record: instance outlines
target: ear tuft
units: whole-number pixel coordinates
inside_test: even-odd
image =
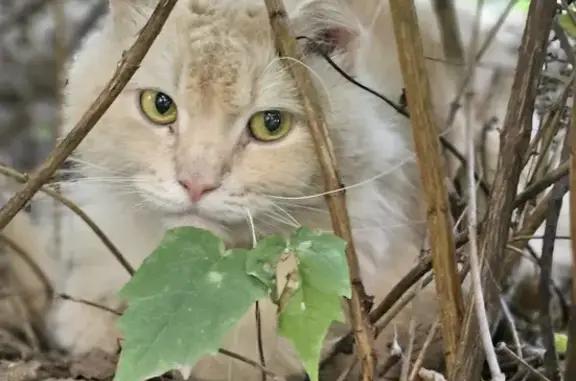
[[[306,42],[304,49],[304,54],[319,54],[331,56],[338,54],[344,55],[345,65],[353,64],[355,60],[354,54],[357,49],[356,41],[360,36],[362,32],[362,28],[360,22],[354,13],[343,0],[310,0],[303,3],[292,12],[291,19],[296,37],[304,36]]]

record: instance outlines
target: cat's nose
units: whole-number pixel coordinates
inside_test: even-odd
[[[206,184],[198,182],[195,182],[187,180],[180,180],[179,182],[184,188],[188,193],[189,197],[193,202],[197,202],[201,200],[206,194],[218,188],[221,184]]]

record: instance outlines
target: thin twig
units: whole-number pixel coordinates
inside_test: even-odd
[[[425,66],[422,43],[414,4],[412,0],[390,0],[390,10],[392,17],[400,65],[406,89],[407,103],[410,111],[413,137],[427,212],[428,225],[435,280],[442,318],[447,367],[451,370],[454,366],[462,313],[462,297],[456,262],[455,249],[450,219],[447,195],[441,162],[440,148],[431,97],[430,87]]]
[[[220,348],[219,353],[226,356],[243,362],[249,365],[251,365],[265,373],[267,375],[271,377],[276,381],[284,381],[285,379],[281,377],[269,369],[263,366],[259,363],[234,352],[232,352],[222,348]]]
[[[439,329],[440,325],[440,320],[437,318],[433,325],[430,329],[423,345],[419,352],[418,356],[414,363],[412,371],[410,374],[409,381],[416,381],[418,376],[419,371],[422,366],[427,351],[434,339]]]
[[[412,313],[410,317],[409,328],[409,334],[407,347],[405,352],[403,356],[403,361],[401,365],[401,370],[400,381],[408,381],[409,374],[410,370],[411,360],[413,354],[416,337],[417,314]],[[418,310],[419,305],[421,302],[421,297],[423,286],[423,278],[416,285],[414,290],[415,292],[414,297],[412,303],[412,311]]]
[[[526,187],[516,198],[514,203],[514,207],[517,208],[523,205],[528,201],[534,198],[544,191],[553,184],[569,174],[569,169],[570,165],[569,161],[565,161],[552,171],[547,173],[547,174],[529,186]]]
[[[560,381],[560,373],[557,354],[555,346],[554,332],[550,315],[550,304],[551,294],[550,287],[554,248],[556,239],[555,238],[560,212],[562,206],[564,194],[568,191],[569,182],[569,178],[565,177],[560,181],[554,184],[551,193],[551,205],[549,209],[546,221],[541,256],[539,261],[540,267],[539,298],[540,300],[540,316],[539,316],[542,339],[546,351],[544,355],[544,363],[546,376],[552,381]],[[566,138],[561,157],[566,158],[569,153],[568,148],[569,140]]]
[[[531,366],[523,359],[516,354],[503,343],[499,343],[498,350],[503,352],[516,362],[517,364],[521,366],[527,371],[539,380],[542,381],[551,381]]]
[[[323,175],[324,185],[327,192],[326,200],[330,213],[334,233],[344,239],[347,244],[346,252],[352,289],[352,294],[348,302],[351,318],[362,366],[362,380],[367,381],[372,381],[374,377],[374,365],[370,324],[363,306],[367,296],[361,281],[358,260],[355,250],[344,192],[330,192],[341,188],[341,183],[335,165],[335,158],[327,127],[316,90],[313,86],[307,70],[304,66],[300,65],[287,64],[287,68],[296,84],[305,110],[309,129],[312,136]],[[286,57],[298,58],[295,38],[288,25],[287,13],[282,0],[265,0],[265,4],[268,11],[270,24],[275,40],[277,48],[281,56]]]
[[[134,269],[120,251],[100,228],[82,209],[71,200],[47,185],[43,185],[39,190],[58,201],[62,204],[67,207],[85,222],[89,226],[117,260],[131,276],[135,273]],[[0,164],[0,173],[22,183],[26,183],[29,179],[27,175],[19,172],[12,168]]]
[[[141,30],[133,45],[125,52],[114,75],[90,107],[67,135],[49,155],[30,178],[26,185],[9,200],[0,210],[0,229],[4,228],[9,222],[25,205],[58,168],[65,159],[73,152],[83,139],[95,125],[121,92],[135,73],[163,26],[178,0],[160,0],[152,15]]]
[[[472,280],[472,291],[476,314],[479,327],[480,338],[482,342],[493,381],[505,381],[505,377],[500,368],[495,350],[492,341],[485,305],[480,272],[480,264],[478,252],[477,225],[477,197],[476,184],[474,176],[475,168],[475,133],[472,121],[471,95],[465,97],[466,105],[466,138],[468,190],[469,195],[468,212],[468,220],[469,250],[470,269]],[[478,1],[476,23],[479,23],[483,1]],[[473,65],[473,61],[468,61],[469,65]],[[469,69],[473,73],[474,69]]]

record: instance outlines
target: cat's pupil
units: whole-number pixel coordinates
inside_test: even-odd
[[[276,132],[282,125],[282,115],[280,111],[273,110],[271,111],[265,111],[263,117],[264,115],[264,124],[267,130],[272,133]]]
[[[169,111],[172,106],[173,103],[171,98],[165,94],[163,93],[159,93],[156,95],[155,102],[155,106],[158,112],[163,115],[164,114]]]

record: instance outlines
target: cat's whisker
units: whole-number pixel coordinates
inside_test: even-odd
[[[273,228],[272,229],[271,231],[266,232],[266,234],[276,234],[280,232],[284,232],[288,230],[291,230],[295,228],[297,228],[290,223],[288,223],[284,220],[280,219],[277,218],[277,215],[271,214],[267,214],[263,217],[265,217],[269,218],[265,221],[261,221],[263,222],[267,225]]]
[[[308,65],[301,61],[292,57],[277,57],[269,63],[263,71],[264,74],[268,68],[272,67],[270,66],[278,61],[282,60],[286,60],[293,61],[292,65],[293,64],[300,64],[308,70],[313,76],[317,78],[321,86],[327,97],[328,101],[329,110],[333,112],[333,103],[329,89],[325,82],[319,74]],[[289,67],[285,67],[281,69],[284,71],[288,71]],[[267,86],[271,86],[275,84],[270,84]]]
[[[399,164],[365,180],[360,182],[330,191],[323,192],[311,195],[294,197],[288,197],[269,195],[264,196],[273,199],[292,200],[303,200],[315,198],[320,197],[339,192],[359,187],[370,183],[378,179],[388,175],[392,173],[397,170],[404,165],[415,158],[415,155],[411,155],[410,157],[400,162]]]
[[[281,207],[277,205],[273,204],[271,204],[272,207],[276,209],[277,210],[272,210],[268,212],[270,217],[274,216],[274,217],[278,221],[283,223],[286,225],[291,226],[297,228],[301,226],[299,222],[289,213]]]
[[[276,204],[282,205],[286,205],[287,207],[294,208],[298,208],[307,210],[324,214],[329,214],[329,211],[326,209],[301,204],[284,202],[279,201],[275,201]]]
[[[252,242],[252,247],[256,247],[257,243],[256,235],[256,231],[254,223],[254,220],[249,208],[245,208],[246,216],[247,221],[250,229]]]
[[[115,171],[103,166],[95,164],[79,158],[77,157],[68,157],[67,160],[74,163],[80,164],[85,167],[89,167],[102,171],[106,173],[115,174],[122,174],[119,172]],[[85,172],[84,171],[80,169],[76,172],[81,173]]]
[[[66,184],[87,183],[135,183],[144,182],[144,179],[132,178],[108,177],[86,177],[88,178],[83,178],[63,180],[59,181],[50,182],[49,184]]]
[[[281,212],[285,214],[288,219],[293,223],[295,227],[300,227],[301,225],[299,221],[285,209],[276,203],[272,203],[272,206],[277,209]]]

